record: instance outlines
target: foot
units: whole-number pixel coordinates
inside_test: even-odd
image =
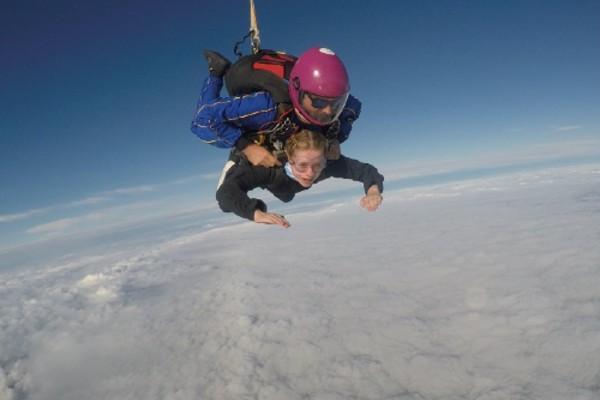
[[[204,50],[204,55],[207,61],[208,66],[210,74],[215,76],[222,77],[225,73],[231,64],[232,63],[219,53],[214,51],[208,50]]]

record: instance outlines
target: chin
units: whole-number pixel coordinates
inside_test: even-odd
[[[298,182],[303,186],[303,187],[308,188],[312,186],[313,182],[314,181],[306,181],[302,180]]]

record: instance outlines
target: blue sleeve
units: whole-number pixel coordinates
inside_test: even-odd
[[[360,116],[361,108],[361,103],[355,96],[349,95],[348,99],[344,108],[342,112],[339,117],[340,125],[340,129],[338,135],[338,139],[341,143],[345,141],[349,136],[352,129],[352,125],[355,120]]]
[[[277,113],[277,107],[269,93],[265,92],[258,92],[242,96],[218,98],[209,103],[199,105],[191,126],[192,132],[205,142],[221,148],[228,148],[233,147],[244,131],[257,131],[263,124],[275,120]]]

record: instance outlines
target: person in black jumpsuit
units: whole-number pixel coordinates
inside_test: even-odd
[[[287,141],[285,149],[289,161],[282,167],[272,167],[252,166],[244,157],[228,171],[223,182],[217,190],[216,198],[221,209],[225,212],[232,212],[239,216],[259,223],[274,224],[289,227],[289,223],[282,215],[268,212],[266,204],[262,200],[248,197],[248,192],[258,187],[268,190],[285,203],[291,201],[298,192],[308,189],[315,183],[331,177],[350,179],[364,183],[365,196],[361,200],[361,206],[373,212],[381,205],[384,178],[374,166],[342,155],[336,160],[326,160],[325,155],[327,141],[321,133],[308,130],[303,130],[291,136]]]

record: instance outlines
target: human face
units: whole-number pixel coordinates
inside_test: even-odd
[[[322,124],[328,124],[337,119],[345,104],[348,96],[347,94],[339,97],[325,97],[319,96],[306,92],[300,92],[302,109],[312,118]]]
[[[326,165],[326,160],[323,151],[316,149],[306,149],[304,150],[296,150],[294,155],[289,160],[293,175],[295,176],[297,180],[302,186],[307,188],[311,186],[318,177]]]

